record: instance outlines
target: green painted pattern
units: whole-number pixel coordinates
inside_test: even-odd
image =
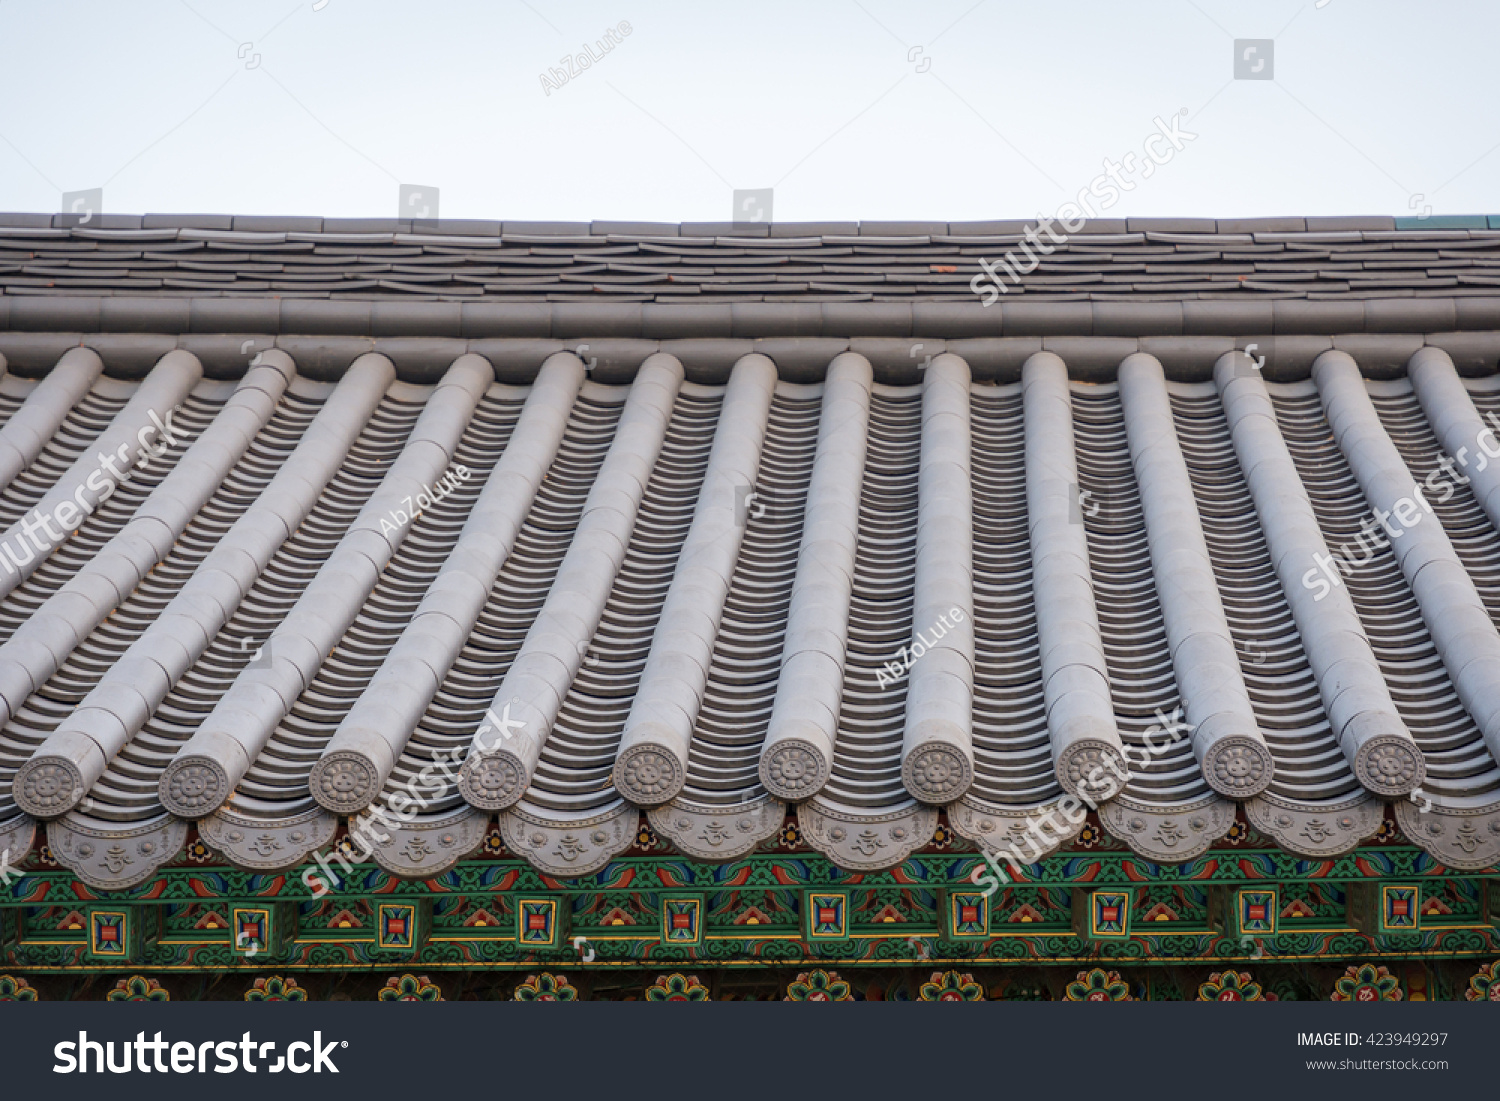
[[[297,872],[269,875],[222,867],[173,867],[129,892],[93,892],[65,871],[24,869],[0,898],[0,959],[8,967],[33,971],[119,971],[121,959],[95,959],[88,954],[88,907],[102,905],[127,910],[146,932],[131,965],[158,970],[379,970],[395,966],[461,970],[557,967],[585,970],[655,967],[1046,965],[1297,964],[1304,961],[1493,957],[1500,952],[1500,936],[1486,908],[1487,881],[1500,881],[1499,874],[1455,876],[1417,848],[1384,845],[1330,860],[1304,861],[1279,851],[1219,850],[1183,865],[1154,865],[1126,852],[1057,854],[1031,867],[1029,881],[1004,887],[990,898],[990,936],[954,940],[944,936],[944,902],[950,891],[974,891],[972,876],[985,866],[973,853],[923,854],[876,875],[844,872],[820,856],[759,854],[719,866],[668,857],[628,857],[575,881],[550,879],[518,859],[475,859],[430,880],[402,880],[374,866],[360,867],[337,891],[315,900]],[[1373,937],[1352,927],[1348,884],[1421,883],[1423,908],[1419,931]],[[1223,932],[1214,910],[1221,887],[1276,886],[1281,915],[1277,934],[1251,938]],[[1131,888],[1130,937],[1092,941],[1073,932],[1073,895],[1094,888]],[[803,895],[809,890],[848,889],[848,937],[808,942],[803,931]],[[234,948],[232,909],[247,904],[269,905],[285,925],[277,946],[249,958]],[[676,945],[662,942],[661,900],[684,895],[703,897],[705,928],[701,945]],[[421,930],[415,950],[381,949],[376,934],[380,902],[419,902]],[[561,924],[545,948],[517,942],[518,900],[558,898]]]

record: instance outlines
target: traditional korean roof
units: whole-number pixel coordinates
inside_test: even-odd
[[[544,301],[596,301],[601,294],[622,302],[970,300],[979,259],[1011,251],[1040,261],[1016,294],[1061,300],[1220,295],[1359,298],[1460,293],[1494,294],[1500,279],[1500,218],[1481,216],[1419,218],[1095,219],[1074,235],[1034,229],[1037,244],[1027,244],[1027,221],[787,223],[736,226],[730,223],[419,221],[245,216],[101,215],[80,227],[77,215],[0,215],[0,284],[8,294],[122,294]]]
[[[1288,852],[1317,858],[1350,851],[1387,819],[1446,866],[1476,871],[1500,860],[1500,442],[1500,298],[1493,295],[1500,231],[1292,221],[1090,227],[988,309],[967,289],[980,260],[1017,241],[1013,226],[824,226],[738,238],[685,226],[394,226],[171,219],[62,229],[0,218],[0,738],[0,849],[24,853],[39,839],[85,882],[105,890],[138,884],[181,854],[190,829],[237,867],[293,869],[331,844],[343,818],[383,809],[372,859],[398,875],[431,877],[477,849],[496,816],[507,847],[555,877],[592,873],[634,844],[643,821],[684,855],[715,862],[751,853],[794,815],[805,840],[847,870],[889,869],[929,843],[939,822],[991,850],[1054,851],[1070,841],[1093,804],[1105,830],[1150,860],[1173,864],[1204,853],[1242,817]]]

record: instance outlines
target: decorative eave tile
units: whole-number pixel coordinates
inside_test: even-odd
[[[1244,804],[1247,820],[1259,831],[1273,838],[1287,851],[1304,856],[1322,858],[1337,856],[1353,850],[1361,841],[1377,832],[1383,818],[1383,803],[1363,791],[1345,800],[1330,804],[1308,804],[1287,800],[1265,792]]]
[[[1445,866],[1461,871],[1479,871],[1500,863],[1500,802],[1474,808],[1443,806],[1424,799],[1420,802],[1403,801],[1395,805],[1396,818],[1403,834]]]
[[[35,839],[35,822],[30,816],[22,815],[10,821],[0,825],[0,854],[4,855],[5,864],[8,868],[20,863],[30,851]]]
[[[107,828],[76,813],[70,813],[47,824],[48,845],[58,862],[72,871],[88,885],[103,890],[122,890],[145,881],[183,851],[188,831],[188,823],[169,814],[163,814],[142,824],[125,828]]]
[[[507,847],[525,858],[545,873],[565,878],[589,874],[598,870],[634,842],[639,824],[639,810],[623,802],[601,814],[560,824],[515,806],[500,815],[500,826]]]
[[[1074,841],[1087,821],[1082,817],[1074,826],[1059,809],[1060,799],[1031,807],[997,807],[967,795],[948,808],[949,822],[957,833],[996,853],[1014,846],[1024,863],[1032,863]]]
[[[1197,857],[1208,850],[1214,842],[1226,834],[1235,821],[1235,805],[1214,794],[1187,805],[1168,810],[1134,801],[1123,795],[1102,806],[1099,813],[1101,821],[1107,831],[1139,854],[1157,862],[1175,864]]]
[[[482,845],[489,828],[490,814],[465,805],[447,814],[404,823],[385,820],[374,824],[368,834],[377,830],[388,837],[388,841],[376,843],[372,848],[373,857],[380,866],[399,876],[428,878],[446,871],[474,852]]]
[[[293,817],[268,821],[240,815],[222,808],[199,823],[200,834],[211,847],[228,857],[235,864],[260,871],[277,871],[298,867],[315,851],[331,843],[337,830],[338,818],[319,806]]]
[[[882,814],[860,813],[833,807],[816,797],[798,807],[798,819],[806,841],[842,868],[858,871],[884,870],[898,865],[915,851],[930,842],[936,830],[939,808],[913,802],[902,808]]]
[[[657,834],[670,840],[676,848],[685,854],[709,861],[726,861],[744,856],[765,840],[775,835],[785,820],[786,804],[767,793],[753,802],[731,807],[710,807],[679,799],[647,811],[648,822]]]

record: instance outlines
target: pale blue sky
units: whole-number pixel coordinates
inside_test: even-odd
[[[732,188],[775,188],[775,220],[1009,218],[1049,213],[1176,111],[1195,140],[1107,212],[1108,216],[1500,213],[1500,98],[1494,90],[1494,43],[1500,40],[1500,5],[1487,2],[1316,0],[1062,0],[1058,2],[838,0],[582,0],[576,3],[359,0],[0,0],[0,211],[59,211],[62,192],[103,186],[105,211],[395,216],[399,183],[438,186],[443,218],[729,220]],[[625,21],[632,31],[598,62],[547,95],[540,76]],[[1232,79],[1235,38],[1275,39],[1274,81]]]

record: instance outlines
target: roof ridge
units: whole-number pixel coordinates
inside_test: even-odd
[[[570,221],[461,219],[424,220],[278,215],[174,214],[100,214],[97,225],[76,232],[89,234],[173,230],[316,234],[411,234],[460,237],[538,236],[545,237],[692,237],[696,238],[877,237],[889,238],[987,236],[1021,233],[1037,223],[1032,219],[933,221],[783,222],[740,224],[729,222],[658,222],[618,220]],[[1400,217],[1381,215],[1226,218],[1139,217],[1088,220],[1074,236],[1107,233],[1147,233],[1205,235],[1362,231],[1500,230],[1500,215],[1471,214]],[[0,229],[67,229],[78,215],[31,212],[0,212]]]

